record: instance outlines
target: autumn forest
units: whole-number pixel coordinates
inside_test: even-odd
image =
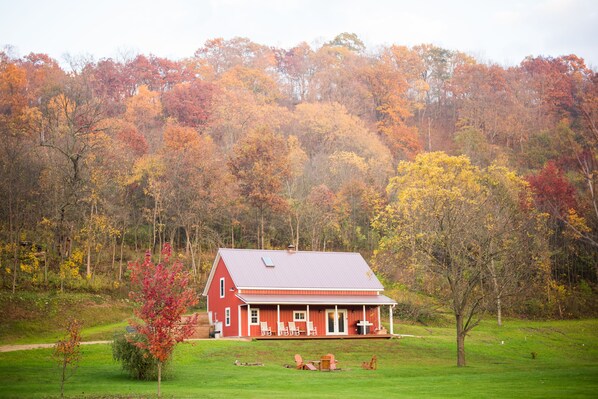
[[[537,317],[573,317],[596,314],[598,271],[598,74],[575,55],[527,57],[514,67],[489,64],[460,52],[425,44],[412,47],[394,45],[367,50],[357,35],[344,33],[316,48],[303,42],[290,49],[268,47],[244,38],[209,40],[186,59],[172,60],[145,54],[100,60],[72,59],[68,68],[42,53],[18,57],[0,51],[0,281],[5,289],[117,290],[128,284],[127,262],[141,258],[148,249],[158,256],[163,243],[170,242],[201,288],[218,247],[283,249],[292,244],[300,250],[361,252],[385,281],[440,298],[445,294],[435,280],[453,272],[455,264],[468,265],[465,275],[477,278],[471,289],[491,294],[487,309]]]

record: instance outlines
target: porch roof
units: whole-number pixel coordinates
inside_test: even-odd
[[[261,304],[284,305],[392,305],[398,303],[385,295],[294,295],[264,295],[242,294],[237,294],[237,297],[247,304]]]

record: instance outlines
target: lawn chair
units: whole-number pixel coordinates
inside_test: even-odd
[[[310,335],[318,335],[317,332],[317,326],[316,328],[313,324],[313,322],[309,321],[311,322],[307,322],[307,334]]]
[[[314,365],[314,364],[310,362],[304,363],[302,357],[298,354],[295,355],[296,368],[299,370],[306,370],[317,371],[317,369]]]
[[[268,322],[261,322],[260,325],[261,331],[261,335],[264,336],[268,335],[268,336],[272,335],[271,329],[270,328],[267,323]]]
[[[289,322],[288,324],[289,334],[291,335],[295,335],[299,336],[300,335],[300,331],[298,327],[295,324],[295,322]]]
[[[288,336],[289,334],[289,330],[284,324],[284,322],[278,322],[278,335],[280,336],[284,336],[282,335]]]
[[[321,358],[320,366],[321,370],[322,371],[326,370],[330,371],[341,370],[337,368],[337,366],[338,361],[336,361],[334,354],[327,354]]]
[[[373,355],[371,360],[369,361],[371,362],[363,362],[362,364],[362,368],[368,370],[376,370],[377,368],[377,359],[376,355]]]

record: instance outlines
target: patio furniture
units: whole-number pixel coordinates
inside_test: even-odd
[[[285,326],[284,322],[278,322],[278,335],[281,336],[287,336],[289,335],[289,331],[288,327]]]
[[[260,324],[261,334],[262,336],[271,335],[272,335],[271,329],[270,328],[267,323],[268,322],[262,322]]]
[[[300,334],[300,329],[296,326],[295,322],[289,322],[288,324],[289,334],[291,335],[295,335],[299,336]]]
[[[337,365],[338,361],[336,361],[335,356],[332,354],[327,354],[321,358],[320,365],[320,370],[323,371],[333,371],[338,370]]]
[[[311,322],[307,322],[307,334],[310,335],[318,335],[317,330],[317,326],[316,328],[313,324],[313,322],[309,321]]]
[[[302,357],[298,354],[295,355],[296,368],[299,370],[307,370],[316,371],[317,369],[314,365],[313,363],[309,362],[304,363]]]
[[[373,355],[371,360],[369,361],[371,362],[363,362],[362,364],[362,368],[368,370],[376,370],[377,368],[377,359],[376,355]]]

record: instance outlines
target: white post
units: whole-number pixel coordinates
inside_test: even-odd
[[[377,306],[377,312],[378,326],[379,331],[382,327],[381,323],[380,306]]]
[[[392,335],[394,334],[393,321],[393,309],[395,305],[390,305],[389,308],[390,333]]]
[[[248,329],[247,333],[247,337],[250,337],[251,335],[251,328],[250,330],[251,322],[251,309],[250,304],[247,304],[247,311],[248,315],[247,328]]]
[[[367,327],[365,323],[367,322],[366,317],[366,307],[367,306],[363,305],[363,322],[364,324],[362,328],[363,328],[363,335],[366,335],[366,329]]]
[[[335,334],[338,334],[338,305],[335,305],[334,319],[333,328],[335,332]]]
[[[310,312],[308,303],[306,306],[307,310],[306,315],[306,335],[309,336],[310,334],[310,332],[308,326],[310,319],[309,312]]]
[[[242,320],[241,322],[242,311],[241,309],[243,305],[239,305],[238,308],[238,336],[241,337],[242,337]]]
[[[280,336],[281,334],[281,332],[279,328],[280,324],[280,306],[278,303],[277,308],[277,335]]]

